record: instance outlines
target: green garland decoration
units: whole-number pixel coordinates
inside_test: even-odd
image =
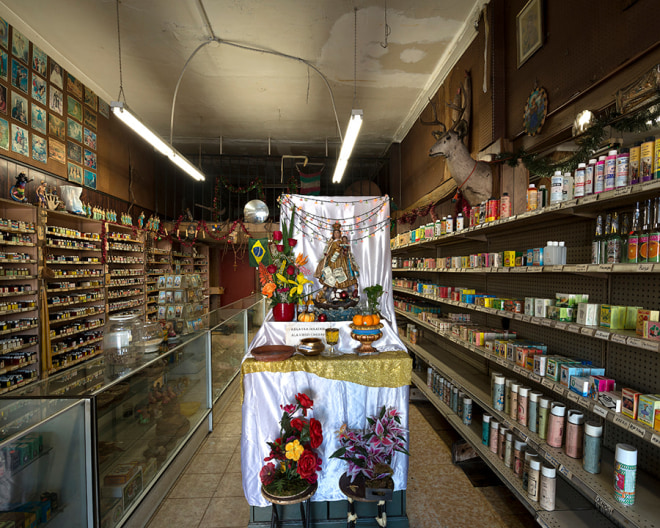
[[[226,181],[222,175],[219,175],[219,178],[223,186],[229,191],[234,193],[245,194],[252,191],[256,189],[259,196],[261,199],[264,195],[262,179],[258,176],[254,179],[246,186],[234,186],[230,184]]]
[[[555,171],[566,172],[571,172],[575,170],[579,163],[586,163],[598,149],[604,139],[606,132],[605,127],[610,126],[619,132],[641,132],[657,128],[656,121],[660,116],[660,104],[656,104],[630,115],[620,114],[613,110],[608,111],[595,120],[593,124],[576,139],[579,147],[573,156],[562,161],[554,163],[548,161],[535,153],[530,153],[523,149],[513,152],[503,152],[496,156],[492,163],[506,163],[515,168],[521,160],[531,174],[541,177],[551,177]]]

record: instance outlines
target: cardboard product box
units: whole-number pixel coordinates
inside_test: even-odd
[[[533,265],[534,253],[534,249],[527,249],[525,253],[525,266],[531,267]]]
[[[626,306],[626,316],[624,328],[627,330],[636,330],[637,322],[638,311],[644,308],[639,306]]]
[[[607,392],[603,392],[598,395],[598,401],[601,405],[614,412],[622,412],[622,391],[609,391]]]
[[[643,322],[644,326],[643,335],[644,338],[655,340],[660,340],[660,322],[647,320]]]
[[[599,326],[600,304],[583,303],[579,303],[577,311],[576,321],[578,324],[590,326]]]
[[[583,376],[585,369],[583,366],[579,366],[568,364],[562,364],[560,368],[560,383],[566,387],[570,387],[571,378],[574,376]]]
[[[515,251],[504,251],[504,267],[515,267],[516,253]]]
[[[655,412],[654,425],[653,427],[655,431],[660,431],[660,410],[656,410]]]
[[[554,306],[550,306],[546,307],[546,313],[545,317],[552,320],[559,320],[559,317],[560,307]]]
[[[504,303],[504,310],[508,312],[519,313],[523,313],[524,309],[524,301],[516,299],[506,299]]]
[[[139,467],[134,463],[126,463],[122,464],[119,464],[111,469],[108,474],[105,475],[103,485],[108,486],[119,485],[124,484],[130,480],[139,469]]]
[[[533,256],[532,265],[535,266],[543,266],[544,264],[544,248],[534,248],[533,251]]]
[[[533,357],[534,363],[533,372],[538,375],[544,377],[546,376],[546,370],[547,366],[548,356],[542,355],[536,355]]]
[[[600,311],[599,324],[601,327],[610,328],[611,312],[611,305],[605,304],[601,304]]]
[[[142,470],[141,466],[132,466],[138,468],[127,482],[113,486],[104,486],[102,492],[103,496],[121,499],[124,512],[128,509],[142,490],[143,485]]]
[[[555,299],[551,299],[535,298],[535,317],[547,317],[547,306],[555,306]]]
[[[639,309],[637,313],[637,317],[636,332],[639,335],[643,335],[644,329],[644,321],[658,321],[660,318],[660,312],[653,310]]]
[[[602,375],[595,375],[591,374],[589,377],[590,382],[589,393],[589,397],[594,400],[598,400],[599,393],[614,391],[615,385],[615,380],[606,378]]]
[[[570,384],[569,386],[570,390],[584,397],[587,397],[589,393],[589,388],[590,382],[588,377],[580,376],[572,376],[570,379]]]
[[[622,388],[622,413],[627,416],[633,419],[637,419],[639,400],[639,398],[642,394],[639,392],[629,388]]]
[[[627,306],[618,306],[612,305],[611,307],[610,324],[609,328],[613,330],[621,330],[625,328]]]
[[[650,427],[654,427],[656,411],[660,410],[660,397],[657,395],[643,395],[639,397],[638,410],[638,415],[637,420]]]
[[[548,359],[546,371],[546,377],[547,377],[559,383],[561,376],[561,366],[565,364],[569,364],[577,366],[576,362],[567,358],[560,356],[553,356]]]
[[[527,315],[534,316],[535,314],[535,298],[530,297],[526,297],[525,300],[525,305],[524,314]]]

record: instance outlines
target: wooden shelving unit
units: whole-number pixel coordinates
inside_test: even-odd
[[[106,222],[104,225],[107,273],[106,279],[107,301],[107,310],[109,315],[118,315],[131,313],[143,316],[145,312],[146,297],[145,292],[146,281],[145,264],[145,234],[132,227]]]

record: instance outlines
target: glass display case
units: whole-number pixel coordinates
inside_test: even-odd
[[[41,496],[40,487],[58,490],[55,483],[60,480],[59,504],[70,521],[61,526],[98,526],[109,528],[122,525],[139,505],[155,482],[200,427],[208,427],[212,420],[206,420],[213,406],[237,375],[251,335],[257,330],[263,319],[264,301],[255,298],[256,303],[244,302],[221,313],[208,313],[209,328],[163,343],[157,351],[143,354],[134,365],[112,364],[102,356],[13,392],[11,400],[0,398],[1,439],[9,444],[41,428],[50,432],[47,444],[55,442],[61,451],[33,465],[28,478],[0,488],[0,500],[9,504],[38,501]],[[18,499],[5,492],[4,487],[20,495]],[[70,407],[60,408],[62,400]],[[74,474],[68,466],[73,463]]]

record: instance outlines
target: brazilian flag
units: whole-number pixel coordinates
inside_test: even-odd
[[[261,264],[268,265],[271,263],[270,254],[268,248],[268,238],[258,239],[250,238],[248,243],[249,255],[249,265],[252,267],[257,267]]]

